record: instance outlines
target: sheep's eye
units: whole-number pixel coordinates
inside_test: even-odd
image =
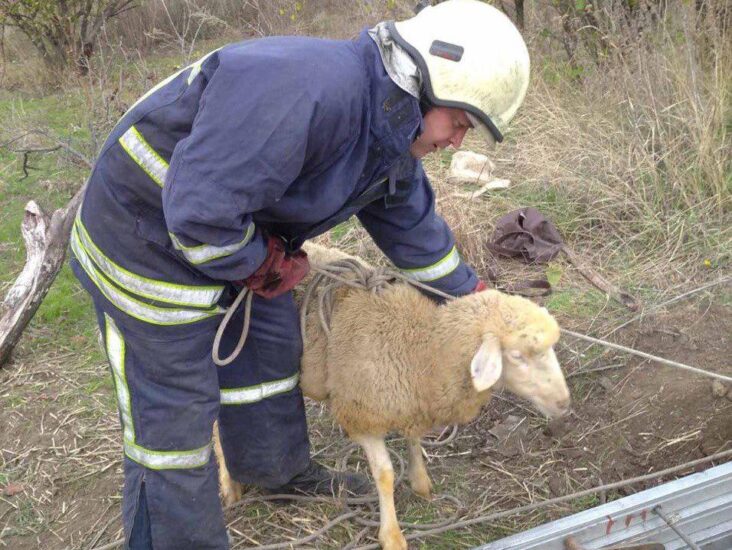
[[[511,359],[518,361],[523,361],[522,353],[516,350],[510,350],[508,354]]]

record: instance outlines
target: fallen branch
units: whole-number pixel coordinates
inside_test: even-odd
[[[24,330],[34,315],[46,295],[62,266],[65,259],[72,223],[83,197],[86,184],[72,198],[65,208],[58,209],[49,217],[35,201],[31,200],[26,204],[21,229],[26,249],[26,262],[20,274],[8,291],[0,306],[0,368],[8,361]],[[91,168],[91,161],[66,143],[56,139],[57,144],[53,149],[64,148]],[[31,132],[50,137],[48,133],[41,130]],[[27,154],[24,161],[24,169],[27,168]]]
[[[26,248],[26,264],[0,305],[0,368],[6,363],[19,340],[22,333],[34,315],[51,286],[64,262],[72,224],[77,210],[81,202],[85,185],[76,194],[65,208],[56,210],[50,217],[44,213],[38,204],[32,200],[27,203],[21,228]]]
[[[571,264],[591,283],[612,298],[625,306],[632,311],[638,311],[640,305],[637,299],[628,293],[619,289],[615,285],[608,281],[593,269],[582,262],[574,251],[564,244],[562,250]]]

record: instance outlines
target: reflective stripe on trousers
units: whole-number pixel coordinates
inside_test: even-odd
[[[162,326],[140,322],[115,310],[99,292],[92,293],[112,373],[122,425],[125,479],[123,494],[123,522],[126,538],[130,537],[137,514],[148,510],[148,536],[138,540],[150,539],[155,550],[175,550],[182,548],[225,550],[228,544],[218,491],[215,461],[211,459],[212,426],[219,408],[219,389],[216,369],[210,358],[210,341],[220,319],[212,318],[194,324]]]
[[[218,416],[224,451],[231,475],[243,482],[269,488],[280,486],[305,469],[309,462],[309,447],[302,395],[296,384],[301,350],[297,310],[291,293],[268,301],[257,297],[253,302],[250,335],[242,352],[234,363],[218,369],[211,360],[211,345],[220,318],[211,318],[192,324],[165,326],[143,323],[118,311],[85,276],[77,261],[73,259],[72,268],[93,297],[110,361],[123,431],[125,480],[123,495],[123,519],[126,535],[130,535],[142,497],[149,511],[150,533],[155,549],[206,548],[221,550],[228,547],[219,497],[216,464],[210,457],[209,445],[213,422]],[[229,353],[238,340],[244,315],[239,309],[222,339],[222,353]],[[223,406],[227,394],[237,396]]]
[[[210,442],[200,448],[189,450],[174,450],[162,451],[146,448],[135,443],[135,432],[130,395],[125,368],[125,342],[113,319],[108,315],[104,313],[106,349],[112,371],[123,432],[123,445],[125,454],[131,459],[151,469],[195,468],[205,465],[209,460],[211,449]]]

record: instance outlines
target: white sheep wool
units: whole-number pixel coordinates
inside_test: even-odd
[[[501,141],[510,121],[523,101],[528,87],[530,62],[527,47],[520,33],[507,16],[497,9],[479,0],[448,0],[437,5],[424,8],[414,17],[404,21],[389,23],[389,30],[394,40],[408,52],[418,65],[423,79],[423,90],[431,104],[464,109],[468,113],[473,124],[490,142]]]

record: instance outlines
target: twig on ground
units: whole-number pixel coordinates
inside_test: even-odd
[[[608,281],[593,269],[582,262],[574,251],[566,245],[563,245],[562,250],[572,265],[589,281],[595,286],[606,293],[610,297],[622,304],[632,311],[637,311],[640,307],[638,300],[628,293],[620,289]]]
[[[699,287],[683,293],[659,304],[653,305],[613,329],[604,336],[607,337],[628,325],[640,319],[652,311],[657,310],[688,297],[699,292],[721,284],[732,283],[732,276],[731,276],[718,279],[717,280],[703,285]]]
[[[1,144],[0,148],[8,148],[13,152],[24,154],[23,167],[24,175],[23,179],[28,176],[27,168],[33,168],[27,165],[29,153],[45,153],[63,149],[90,168],[93,166],[93,162],[85,155],[70,145],[59,137],[46,130],[37,128],[32,129]],[[42,136],[54,142],[55,146],[44,148],[35,148],[23,147],[11,150],[8,146],[27,136],[36,134]]]
[[[245,550],[256,548],[260,550],[275,550],[291,548],[305,544],[315,539],[338,524],[346,520],[358,515],[358,511],[351,511],[340,515],[329,522],[327,524],[310,535],[296,540],[283,543],[267,545],[260,545],[253,547],[242,547],[238,545],[233,546],[232,549],[241,548]]]

